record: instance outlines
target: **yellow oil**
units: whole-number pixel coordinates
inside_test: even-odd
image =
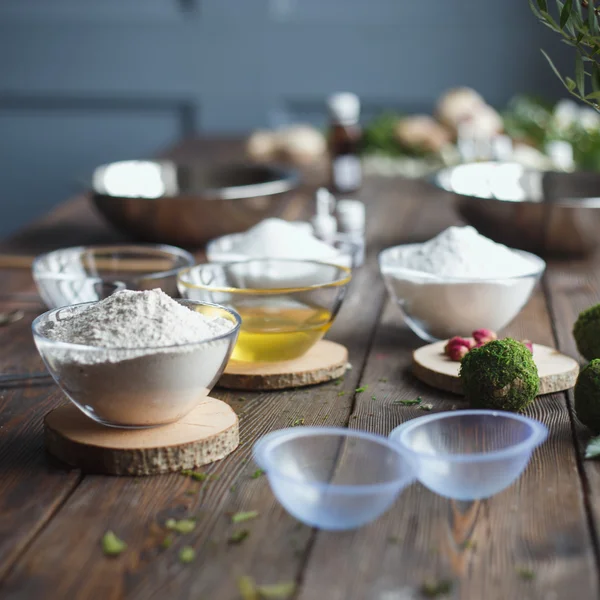
[[[291,360],[302,356],[324,335],[331,325],[331,313],[327,310],[320,307],[292,307],[288,308],[250,307],[238,307],[236,309],[242,317],[242,323],[238,340],[233,352],[232,359],[246,362],[269,362]]]

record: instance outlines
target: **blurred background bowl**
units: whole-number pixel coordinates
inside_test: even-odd
[[[600,173],[584,172],[563,173],[555,172],[545,172],[529,169],[517,163],[482,162],[461,165],[444,169],[436,173],[431,180],[437,187],[454,194],[458,213],[468,223],[472,225],[482,234],[498,242],[545,256],[568,257],[586,256],[595,251],[600,243]]]
[[[48,308],[56,308],[69,305],[100,300],[119,289],[143,290],[159,288],[172,297],[178,296],[176,276],[178,269],[195,265],[195,259],[190,253],[177,247],[162,245],[109,245],[105,246],[82,246],[61,249],[38,256],[34,261],[32,267],[32,274],[39,293]]]
[[[101,166],[95,170],[92,180],[92,198],[100,213],[117,229],[140,240],[189,246],[201,246],[211,239],[224,235],[244,231],[266,218],[281,216],[286,207],[299,180],[295,170],[269,165],[255,165],[205,166],[197,164],[178,164],[168,161],[124,161]]]
[[[274,259],[256,259],[235,263],[209,263],[182,270],[178,276],[179,291],[186,298],[219,304],[233,309],[242,316],[242,326],[239,338],[233,353],[233,359],[248,362],[265,362],[291,360],[303,355],[324,336],[331,326],[342,304],[351,276],[350,269],[317,261]]]
[[[474,330],[482,328],[500,331],[514,319],[529,299],[546,266],[542,259],[527,252],[515,250],[531,263],[531,271],[523,275],[490,279],[474,279],[438,276],[430,273],[404,268],[402,256],[416,246],[409,244],[388,248],[379,254],[379,267],[389,294],[401,310],[408,325],[421,339],[431,342],[448,339],[454,336],[470,337]]]

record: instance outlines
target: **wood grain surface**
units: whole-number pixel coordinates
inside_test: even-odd
[[[367,206],[368,261],[355,275],[347,299],[327,338],[347,346],[352,367],[338,386],[333,382],[310,388],[263,393],[214,391],[212,395],[228,402],[240,417],[240,448],[203,472],[215,476],[199,482],[177,473],[139,479],[84,475],[46,457],[42,445],[42,415],[65,400],[53,385],[22,385],[0,390],[0,597],[12,599],[147,599],[239,600],[236,578],[247,574],[261,584],[296,581],[294,600],[418,600],[424,580],[452,582],[447,598],[474,600],[598,599],[599,561],[597,530],[600,507],[600,464],[581,460],[581,449],[589,434],[574,418],[567,393],[550,395],[532,405],[527,412],[550,427],[549,440],[535,452],[526,473],[511,487],[485,502],[464,505],[444,500],[416,484],[407,489],[387,515],[355,532],[325,533],[300,525],[280,507],[250,456],[253,442],[267,432],[292,425],[328,425],[349,426],[387,435],[398,424],[426,413],[417,406],[404,406],[396,401],[421,396],[434,412],[462,407],[461,399],[420,384],[410,373],[411,352],[422,343],[404,325],[398,308],[387,302],[376,260],[378,251],[392,244],[425,240],[455,221],[449,197],[414,181],[369,178],[360,193]],[[579,310],[600,299],[599,263],[550,265],[543,284],[506,333],[520,339],[531,339],[575,356],[569,329]],[[28,255],[66,245],[123,240],[104,225],[83,198],[67,203],[1,247],[1,252]],[[0,307],[26,307],[26,320],[0,329],[0,368],[4,372],[42,369],[27,326],[42,307],[17,300],[33,294],[31,278],[25,271],[3,271]],[[232,142],[206,143],[191,141],[174,150],[176,156],[190,160],[212,154],[221,161],[234,156],[240,147]],[[196,518],[192,532],[175,536],[171,548],[162,548],[167,518]],[[99,541],[109,528],[129,544],[120,557],[103,557]],[[231,512],[257,510],[257,518],[239,525],[231,524]],[[192,564],[181,564],[177,553],[185,545],[197,551]],[[305,216],[310,196],[299,194],[293,218]],[[231,535],[242,528],[249,534],[241,543],[231,543]]]

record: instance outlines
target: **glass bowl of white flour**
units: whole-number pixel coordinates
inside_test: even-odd
[[[472,227],[450,227],[429,241],[421,244],[409,244],[388,248],[379,255],[379,266],[388,291],[400,308],[408,325],[423,340],[433,342],[457,336],[469,337],[474,330],[484,328],[499,331],[512,321],[528,301],[546,266],[542,259],[527,252],[511,249],[482,236]]]
[[[207,396],[226,366],[238,336],[241,318],[235,311],[214,304],[189,300],[174,300],[158,289],[145,291],[118,291],[102,301],[75,305],[49,311],[36,318],[32,325],[34,340],[41,356],[52,377],[71,401],[89,417],[103,425],[126,428],[146,428],[175,422],[186,416]]]

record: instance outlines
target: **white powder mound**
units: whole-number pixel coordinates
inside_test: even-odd
[[[254,258],[261,258],[265,257],[274,258],[299,259],[317,260],[334,258],[338,256],[337,250],[305,230],[282,219],[270,218],[263,221],[250,229],[232,244],[231,252]]]
[[[481,235],[471,226],[450,227],[432,239],[422,244],[411,245],[399,254],[397,266],[441,276],[457,278],[484,279],[521,276],[532,273],[537,267],[528,259],[505,246],[497,243]]]
[[[135,291],[125,290],[116,292],[104,300],[62,321],[58,321],[45,332],[49,338],[60,341],[106,348],[124,348],[128,349],[153,348],[199,342],[221,335],[232,329],[234,323],[219,317],[211,319],[178,303],[159,289],[145,291]]]

